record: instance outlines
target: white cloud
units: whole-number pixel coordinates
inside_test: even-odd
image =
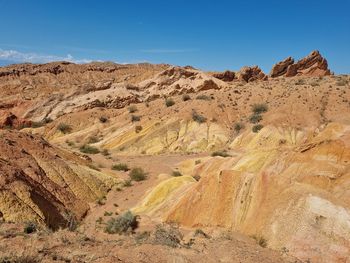
[[[93,60],[83,59],[75,59],[72,55],[68,54],[65,56],[59,56],[42,54],[32,53],[25,53],[14,50],[6,50],[0,49],[0,60],[5,60],[17,63],[29,62],[32,63],[46,63],[54,61],[66,61],[76,63],[88,63],[92,61]]]

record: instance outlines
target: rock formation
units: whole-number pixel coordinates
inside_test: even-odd
[[[21,132],[2,130],[0,134],[0,207],[1,216],[4,220],[18,222],[33,221],[41,224],[45,224],[53,229],[57,229],[61,227],[67,227],[73,223],[81,220],[85,215],[89,208],[88,203],[104,196],[107,192],[117,181],[113,178],[98,172],[87,167],[88,163],[84,160],[71,153],[66,152],[53,147],[42,138]]]
[[[262,70],[257,66],[254,66],[250,67],[246,66],[242,68],[241,68],[239,72],[238,73],[238,78],[239,80],[249,82],[257,80],[267,80],[268,78],[268,76],[264,74]]]
[[[328,64],[326,59],[322,57],[319,51],[313,51],[306,57],[300,60],[296,63],[294,63],[294,59],[290,57],[274,65],[270,73],[271,78],[282,76],[288,77],[299,76],[324,76],[332,74],[328,68]]]
[[[227,70],[227,71],[220,73],[214,73],[213,76],[214,77],[226,82],[230,82],[236,79],[236,73],[232,71]]]

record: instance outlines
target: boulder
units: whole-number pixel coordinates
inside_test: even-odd
[[[272,78],[281,76],[285,75],[290,65],[294,64],[294,59],[291,57],[289,57],[284,60],[274,65],[270,73],[270,75]]]

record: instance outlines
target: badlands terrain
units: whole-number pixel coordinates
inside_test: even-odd
[[[19,64],[0,68],[0,262],[340,262],[350,262],[350,75],[333,75],[326,61],[317,50],[297,61],[290,57],[274,65],[270,73],[264,73],[258,66],[242,67],[239,71],[207,72],[187,66],[141,64],[125,65],[110,63],[75,64],[66,62],[56,62],[45,64]]]

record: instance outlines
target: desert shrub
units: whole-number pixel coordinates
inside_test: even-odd
[[[146,179],[147,177],[147,173],[143,171],[143,169],[138,167],[137,168],[133,168],[129,173],[129,176],[131,180],[136,181],[142,181]]]
[[[305,80],[301,79],[298,79],[295,83],[295,85],[304,85],[305,84]]]
[[[171,98],[167,98],[165,101],[165,105],[168,107],[170,107],[174,105],[175,103],[175,101]]]
[[[37,224],[34,222],[33,222],[29,221],[31,222],[26,222],[24,228],[24,233],[29,234],[33,233],[37,231]]]
[[[260,236],[252,235],[254,236],[251,236],[256,242],[258,245],[264,248],[268,247],[267,246],[267,241],[264,237]]]
[[[108,149],[103,149],[101,153],[103,154],[101,155],[108,156],[110,155],[110,151],[109,153]]]
[[[138,133],[141,131],[142,131],[143,127],[141,125],[137,125],[135,128],[135,132]]]
[[[193,111],[192,114],[192,119],[195,121],[199,123],[203,123],[207,121],[207,118],[201,115],[195,111]]]
[[[43,126],[46,124],[42,121],[38,121],[40,122],[32,122],[31,125],[32,128],[38,128]]]
[[[259,123],[262,119],[262,116],[259,114],[255,113],[249,117],[249,122],[255,124]]]
[[[100,139],[96,136],[90,136],[88,139],[88,144],[90,144],[97,143]]]
[[[106,198],[107,197],[103,196],[99,198],[98,198],[96,202],[97,205],[101,205],[99,206],[105,205],[106,199]]]
[[[252,108],[252,111],[256,114],[260,114],[266,112],[267,112],[268,108],[267,104],[263,103],[259,103],[261,104],[254,104]]]
[[[134,105],[132,105],[128,107],[129,114],[130,113],[134,113],[138,110],[136,106]]]
[[[197,165],[201,163],[201,160],[199,159],[195,161],[195,165]]]
[[[108,118],[104,116],[101,116],[99,119],[100,122],[102,123],[106,123],[108,120]]]
[[[210,236],[201,229],[196,229],[194,235],[195,237],[200,236],[206,238],[210,238]]]
[[[134,122],[140,121],[141,119],[141,117],[136,115],[132,115],[131,117],[131,121]]]
[[[105,211],[104,214],[104,216],[111,216],[114,214],[111,212]]]
[[[123,183],[123,186],[126,187],[131,187],[132,186],[132,182],[129,178],[129,180],[125,180]]]
[[[182,96],[182,100],[185,101],[191,100],[191,98],[188,94],[185,94]]]
[[[258,125],[254,125],[252,128],[252,131],[255,133],[259,132],[263,127],[264,126],[260,124],[256,124]]]
[[[144,231],[140,233],[137,233],[135,236],[135,240],[137,244],[141,244],[144,243],[150,238],[151,234],[149,231]]]
[[[234,129],[238,134],[243,128],[244,130],[244,124],[240,122],[238,122],[234,124]]]
[[[126,234],[134,231],[138,226],[137,216],[136,216],[130,211],[128,211],[123,214],[115,218],[111,218],[107,223],[104,231],[110,234]]]
[[[129,168],[127,164],[123,163],[117,163],[119,164],[115,164],[112,166],[112,170],[123,171],[129,171]]]
[[[223,151],[216,151],[211,154],[211,156],[216,157],[214,156],[229,157],[232,155],[228,154],[225,150]]]
[[[98,148],[91,146],[87,144],[84,145],[80,147],[80,151],[83,153],[90,154],[97,154],[101,151]]]
[[[41,262],[37,258],[36,256],[28,255],[11,255],[13,256],[8,256],[0,257],[0,263],[37,263]]]
[[[156,226],[155,235],[155,244],[165,245],[174,248],[179,247],[183,236],[179,230],[179,229],[173,226],[158,225]]]
[[[64,134],[66,134],[72,131],[72,129],[70,125],[64,123],[60,123],[57,127],[57,131],[58,130]]]
[[[210,101],[211,99],[211,97],[206,95],[199,95],[195,98],[198,100],[203,100]]]
[[[179,171],[175,171],[177,170],[171,172],[173,173],[171,175],[174,177],[178,177],[182,176],[182,173]]]

